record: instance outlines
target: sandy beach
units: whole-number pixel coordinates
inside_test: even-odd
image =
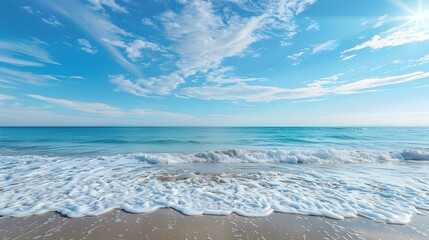
[[[429,217],[420,215],[414,216],[412,222],[406,225],[395,225],[375,222],[361,217],[342,220],[335,220],[323,217],[289,214],[274,213],[267,217],[253,218],[244,217],[233,214],[226,216],[213,216],[209,215],[193,216],[187,216],[171,209],[162,209],[146,214],[130,214],[120,210],[114,210],[102,215],[94,217],[72,218],[64,217],[56,213],[49,213],[24,217],[0,217],[0,234],[4,240],[15,239],[189,239],[293,239],[387,239],[391,240],[416,239],[428,239]]]

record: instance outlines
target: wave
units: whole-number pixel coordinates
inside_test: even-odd
[[[149,164],[168,164],[172,165],[177,164],[203,163],[224,164],[253,163],[303,164],[334,164],[357,163],[376,163],[404,161],[429,161],[429,148],[423,148],[395,151],[379,151],[359,150],[324,148],[322,149],[302,149],[286,150],[282,149],[262,150],[251,150],[243,149],[227,150],[209,151],[189,153],[158,153],[138,152],[125,154],[109,155],[102,155],[80,154],[76,157],[64,155],[54,156],[52,154],[48,156],[40,155],[20,155],[19,159],[45,159],[72,158],[79,158],[84,160],[95,159],[120,160],[127,159]],[[0,149],[0,156],[13,157],[8,149]]]
[[[429,175],[429,165],[416,163],[404,164],[362,164],[358,167],[350,164],[332,165],[313,164],[308,167],[301,167],[297,164],[286,164],[274,167],[261,165],[255,168],[245,168],[217,165],[171,166],[142,164],[142,162],[159,164],[199,162],[276,162],[301,163],[329,162],[362,161],[389,161],[426,159],[427,149],[382,153],[326,149],[324,150],[297,150],[293,151],[277,150],[255,151],[245,150],[216,151],[188,154],[131,154],[124,156],[111,156],[99,158],[78,158],[31,156],[18,156],[0,157],[0,216],[26,216],[54,211],[70,217],[77,217],[98,215],[116,208],[133,213],[145,213],[161,208],[171,207],[187,215],[213,214],[226,215],[234,212],[240,215],[256,217],[269,215],[273,212],[293,213],[324,216],[337,219],[361,216],[381,222],[403,224],[410,222],[413,215],[423,213],[429,209]]]
[[[123,155],[117,155],[102,158],[121,158],[134,159],[151,164],[174,164],[197,163],[220,163],[224,164],[243,163],[278,163],[301,164],[328,164],[351,163],[370,163],[400,161],[429,161],[429,149],[418,149],[388,152],[386,151],[368,151],[340,149],[286,150],[248,150],[238,149],[237,150],[209,151],[185,154],[175,153],[134,153]]]

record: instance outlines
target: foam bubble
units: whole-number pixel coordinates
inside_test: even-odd
[[[132,213],[140,213],[153,211],[159,208],[171,207],[188,215],[211,214],[225,215],[233,212],[245,216],[266,216],[274,211],[324,216],[335,219],[362,216],[378,221],[401,224],[408,223],[413,215],[429,209],[429,178],[427,174],[429,165],[423,161],[407,164],[402,160],[426,160],[427,149],[412,150],[396,152],[378,152],[329,149],[318,150],[273,150],[253,151],[247,150],[217,151],[187,154],[159,153],[154,154],[142,153],[98,157],[20,156],[0,156],[0,216],[25,216],[52,211],[71,217],[99,215],[112,209],[119,208]],[[181,163],[200,163],[196,164],[175,165]]]

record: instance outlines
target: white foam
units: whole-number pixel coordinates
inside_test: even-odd
[[[254,151],[244,150],[210,152],[189,154],[134,154],[98,157],[73,158],[30,156],[0,156],[0,215],[9,216],[25,216],[52,211],[71,217],[98,215],[118,207],[132,213],[140,213],[153,211],[159,208],[171,207],[188,215],[211,214],[225,215],[233,212],[245,216],[266,216],[274,211],[324,216],[337,219],[362,216],[382,222],[404,224],[409,222],[413,214],[419,213],[423,209],[429,210],[429,165],[424,162],[415,162],[408,164],[399,160],[425,160],[425,150],[419,150],[410,155],[410,151],[390,152],[370,152],[327,149],[329,150],[297,150],[293,151],[275,150]],[[209,170],[216,167],[216,164],[194,164],[200,171],[186,165],[168,166],[162,165],[174,163],[237,163],[218,170]],[[247,170],[242,163],[258,163]],[[301,162],[306,164],[280,164]],[[157,163],[153,165],[145,163]]]
[[[392,152],[380,151],[368,151],[344,149],[331,149],[310,149],[288,150],[238,150],[210,151],[186,154],[172,153],[135,153],[124,155],[109,156],[103,158],[113,158],[124,159],[122,158],[134,159],[151,164],[173,164],[196,163],[289,163],[293,164],[298,163],[307,164],[356,163],[361,163],[384,162],[406,160],[429,160],[429,149],[416,149]]]

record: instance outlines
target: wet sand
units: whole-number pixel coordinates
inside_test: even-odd
[[[172,209],[161,209],[154,212],[145,214],[130,214],[120,210],[114,210],[105,214],[93,217],[76,218],[72,219],[53,213],[18,218],[12,217],[0,217],[0,239],[101,239],[105,240],[112,239],[226,239],[268,239],[386,239],[390,240],[417,239],[429,239],[429,216],[414,216],[411,223],[407,225],[390,225],[383,223],[379,223],[363,218],[357,218],[342,220],[335,220],[322,217],[275,213],[267,217],[255,218],[244,217],[233,214],[226,216],[212,216],[208,215],[196,216],[186,216]]]

